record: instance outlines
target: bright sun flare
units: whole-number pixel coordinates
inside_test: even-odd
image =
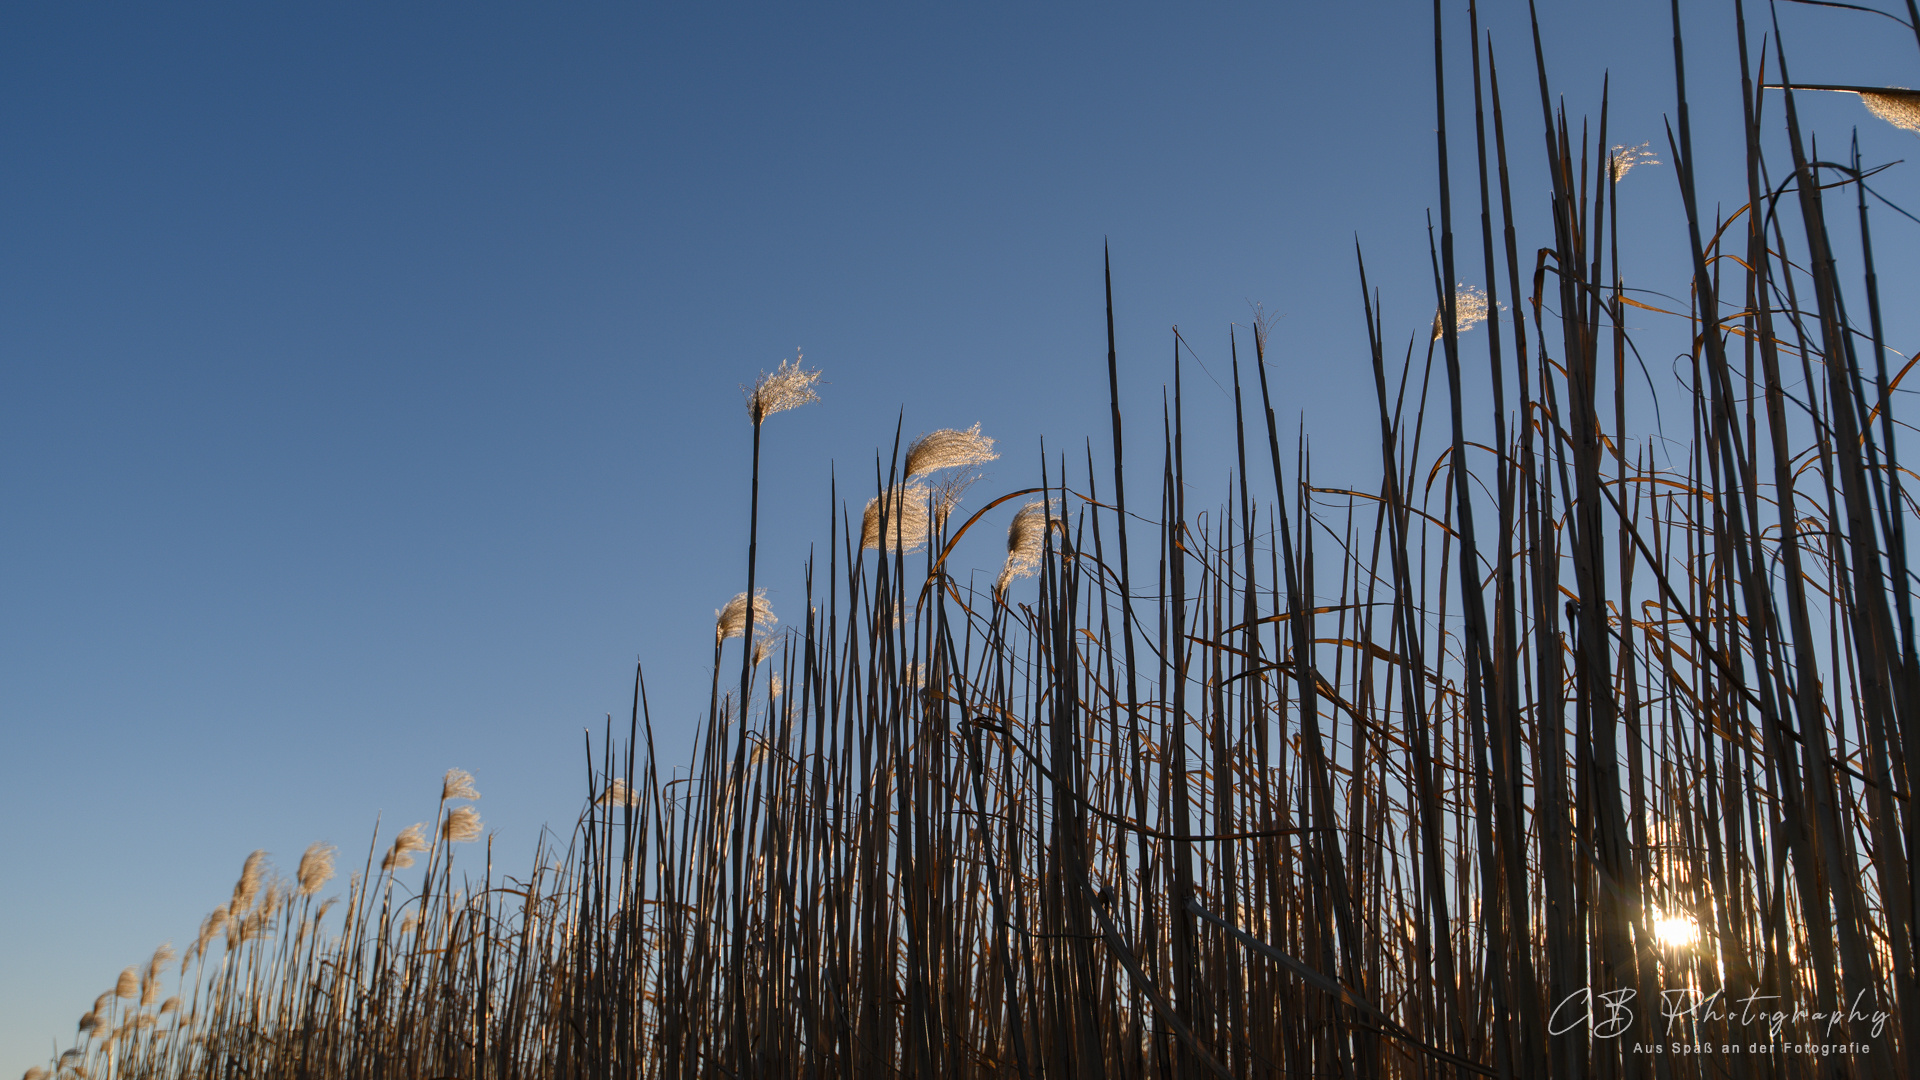
[[[1654,928],[1657,939],[1666,947],[1683,947],[1695,943],[1699,936],[1699,929],[1691,919],[1683,916],[1667,916],[1657,920]]]

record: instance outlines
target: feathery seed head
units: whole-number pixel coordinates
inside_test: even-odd
[[[747,594],[743,592],[735,596],[716,612],[716,644],[731,638],[744,636],[747,628],[748,610]],[[769,628],[777,623],[763,589],[757,589],[752,600],[752,620],[755,627],[762,629]]]
[[[139,1005],[144,1008],[152,1005],[159,1000],[159,994],[161,987],[159,979],[151,973],[142,979]]]
[[[320,842],[315,842],[304,852],[297,870],[298,889],[301,896],[311,896],[327,883],[334,875],[334,858],[336,850],[333,846]]]
[[[27,1069],[21,1080],[46,1080],[50,1076],[49,1072],[46,1068],[39,1066],[35,1066]]]
[[[419,925],[421,921],[420,913],[416,910],[409,910],[403,917],[399,927],[399,933],[403,935],[413,932]]]
[[[131,1000],[138,995],[140,982],[137,968],[129,967],[121,973],[116,983],[114,994],[119,998]]]
[[[1049,518],[1049,506],[1047,500],[1036,500],[1026,504],[1016,514],[1009,527],[1007,545],[1008,555],[1002,571],[995,583],[994,592],[996,596],[1003,596],[1013,580],[1034,574],[1043,558],[1046,532]],[[1063,527],[1056,518],[1053,523],[1056,529]]]
[[[1612,149],[1609,160],[1612,179],[1617,183],[1626,177],[1632,168],[1640,164],[1655,165],[1661,164],[1654,155],[1647,141],[1635,146],[1616,145]]]
[[[177,955],[170,943],[164,943],[157,947],[150,960],[148,967],[149,975],[156,977],[161,974]]]
[[[1463,333],[1472,329],[1487,319],[1490,311],[1489,298],[1484,290],[1463,283],[1458,285],[1455,296],[1457,332]],[[1433,340],[1439,340],[1444,334],[1444,307],[1436,311],[1433,324]],[[1506,305],[1500,304],[1498,309],[1506,311]]]
[[[450,842],[470,842],[479,839],[482,834],[482,823],[478,811],[467,805],[447,812],[444,834]]]
[[[761,374],[746,392],[750,418],[756,425],[771,415],[819,401],[814,385],[822,374],[817,370],[807,370],[800,367],[802,355],[797,353],[794,360],[782,362],[774,372]]]
[[[935,471],[962,466],[973,466],[997,459],[999,455],[993,451],[994,440],[979,433],[981,426],[977,423],[967,430],[944,429],[921,435],[908,447],[904,472],[910,478],[919,477]]]
[[[82,1016],[78,1022],[77,1029],[82,1036],[89,1036],[101,1023],[100,1017],[94,1012],[90,1011]]]
[[[641,800],[637,792],[630,788],[624,778],[615,777],[595,802],[596,805],[621,805],[630,807],[640,805]]]
[[[442,800],[461,799],[478,800],[481,796],[474,784],[474,779],[471,774],[464,770],[455,768],[447,771],[443,783]]]
[[[782,680],[778,674],[771,675],[769,686],[769,693],[771,697],[777,698],[782,694],[784,689]]]
[[[772,653],[775,646],[775,639],[771,636],[760,637],[756,642],[753,655],[752,664],[757,666],[764,662]]]
[[[423,823],[416,823],[397,835],[382,863],[382,870],[404,869],[414,864],[412,853],[427,850]]]
[[[231,911],[237,914],[246,911],[251,905],[259,890],[264,860],[267,854],[264,850],[256,850],[248,856],[243,866],[243,872],[234,889]]]
[[[880,549],[884,545],[887,550],[912,551],[926,543],[932,523],[930,513],[930,489],[920,484],[910,484],[889,494],[884,526],[885,536],[882,538],[881,499],[877,496],[870,500],[863,513],[862,536],[862,549]]]
[[[180,1009],[181,1001],[177,995],[166,999],[161,1005],[158,1011],[162,1015],[172,1012],[176,1012]]]
[[[1867,109],[1875,116],[1905,130],[1920,133],[1920,93],[1903,88],[1887,88],[1878,92],[1861,92],[1860,96]]]

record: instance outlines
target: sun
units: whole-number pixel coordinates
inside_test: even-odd
[[[1700,933],[1697,924],[1691,919],[1683,915],[1670,915],[1658,918],[1654,925],[1654,932],[1657,939],[1662,945],[1671,948],[1679,948],[1692,945],[1699,939]]]

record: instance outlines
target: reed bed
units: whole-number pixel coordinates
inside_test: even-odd
[[[81,1077],[1033,1077],[1913,1075],[1916,820],[1909,763],[1920,758],[1906,483],[1891,400],[1909,366],[1884,344],[1861,165],[1813,159],[1777,37],[1762,56],[1739,5],[1747,190],[1723,221],[1699,216],[1677,4],[1675,125],[1659,159],[1677,182],[1691,240],[1690,311],[1630,296],[1620,277],[1614,186],[1653,150],[1609,146],[1604,98],[1593,131],[1554,108],[1535,30],[1539,116],[1503,100],[1489,39],[1472,29],[1481,291],[1459,290],[1444,81],[1435,76],[1441,177],[1432,266],[1438,315],[1395,347],[1359,258],[1355,299],[1377,392],[1380,480],[1364,489],[1317,486],[1300,434],[1280,429],[1265,327],[1233,341],[1235,467],[1222,505],[1189,508],[1181,341],[1161,417],[1124,416],[1108,298],[1112,463],[1043,457],[1029,486],[962,506],[969,472],[995,455],[979,429],[941,432],[879,458],[864,520],[836,494],[798,613],[777,626],[756,585],[758,460],[764,421],[813,399],[813,373],[788,364],[750,389],[754,498],[746,588],[717,614],[711,703],[690,761],[658,758],[641,670],[629,716],[588,744],[583,817],[515,877],[480,850],[473,778],[450,772],[433,822],[376,841],[338,903],[318,901],[332,855],[318,848],[282,883],[256,857],[184,957],[165,1002],[170,955],[131,970],[89,1011],[74,1049],[42,1071]],[[1628,427],[1629,312],[1688,330],[1686,425],[1671,455]],[[1533,255],[1517,245],[1508,149],[1536,121],[1552,183],[1551,244]],[[951,562],[961,538],[1011,514],[1007,560],[984,590]],[[1462,326],[1479,318],[1487,362],[1463,359]],[[1840,266],[1833,237],[1857,227],[1861,266]],[[1790,161],[1762,152],[1767,132],[1784,132]]]

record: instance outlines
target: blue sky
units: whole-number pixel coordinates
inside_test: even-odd
[[[309,841],[332,841],[353,862],[382,813],[386,832],[429,815],[441,771],[471,769],[501,866],[525,866],[542,825],[568,830],[585,789],[581,731],[626,708],[634,659],[646,662],[663,748],[678,758],[704,695],[713,609],[744,585],[747,429],[738,386],[800,348],[825,373],[821,404],[769,421],[760,574],[779,615],[798,615],[808,545],[825,540],[831,477],[863,501],[892,433],[981,423],[1004,452],[974,497],[1031,484],[1040,453],[1107,450],[1100,244],[1113,243],[1124,400],[1147,447],[1178,324],[1204,366],[1188,385],[1199,474],[1225,489],[1226,333],[1259,302],[1276,311],[1276,409],[1312,432],[1320,478],[1368,484],[1372,395],[1352,257],[1358,235],[1400,341],[1432,317],[1424,215],[1435,203],[1430,10],[1414,3],[1334,5],[573,5],[11,5],[0,21],[0,710],[0,1073],[37,1062],[117,974],[167,939],[183,944],[256,847],[289,870]],[[1546,2],[1542,9],[1555,93],[1597,118],[1601,74],[1613,72],[1613,143],[1662,142],[1673,82],[1665,4]],[[1870,16],[1793,8],[1783,13],[1800,81],[1914,84],[1912,36]],[[1540,119],[1522,6],[1490,2],[1483,18],[1502,53],[1524,251],[1544,244]],[[1683,224],[1670,168],[1647,168],[1621,186],[1630,284],[1683,291]],[[1729,6],[1688,4],[1696,133],[1704,156],[1738,149]],[[1917,143],[1837,95],[1804,105],[1834,151],[1857,123],[1869,161],[1911,157]],[[1897,347],[1914,339],[1912,227],[1882,213],[1881,271]],[[1465,61],[1451,72],[1457,199],[1472,198]],[[1740,176],[1704,165],[1706,205],[1740,203]],[[1914,175],[1900,165],[1878,187],[1912,208]],[[1480,283],[1476,237],[1466,234],[1459,278]],[[1464,44],[1465,6],[1448,3],[1449,34]],[[997,541],[986,536],[968,565],[993,567]],[[1678,345],[1651,347],[1656,380]]]

